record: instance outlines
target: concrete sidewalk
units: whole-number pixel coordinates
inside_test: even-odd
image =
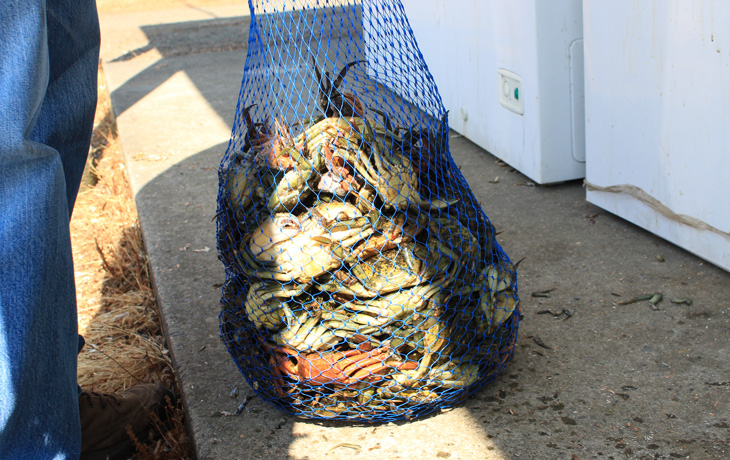
[[[215,249],[217,170],[229,138],[244,66],[249,21],[247,7],[241,2],[234,6],[102,16],[102,54],[164,322],[199,459],[448,459],[727,458],[730,454],[730,329],[730,274],[587,203],[580,182],[538,187],[456,133],[451,137],[451,152],[500,235],[497,239],[513,261],[523,260],[518,269],[523,318],[515,358],[507,372],[458,408],[411,422],[367,426],[303,421],[285,415],[254,397],[239,416],[229,416],[251,391],[218,337],[219,290],[225,275]],[[646,302],[620,305],[636,295],[663,292],[665,300],[654,309]],[[692,306],[669,302],[674,298],[692,298]],[[550,297],[532,297],[530,293],[548,290]]]

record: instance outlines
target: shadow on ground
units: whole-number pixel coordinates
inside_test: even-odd
[[[236,55],[246,54],[250,16],[212,19],[179,23],[142,26],[141,29],[147,39],[147,44],[113,58],[108,62],[113,63],[129,61],[155,49],[163,58],[139,73],[115,90],[126,94],[120,103],[115,103],[115,113],[119,116],[132,106],[167,81],[178,72],[184,72],[194,83],[202,95],[217,111],[221,118],[231,118],[230,103],[236,95],[229,95],[223,100],[219,99],[220,93],[210,86],[211,74],[219,70],[214,68],[193,68],[187,65],[188,59],[179,60],[173,59],[201,54],[240,51]],[[235,67],[240,68],[242,77],[244,61],[240,60]]]

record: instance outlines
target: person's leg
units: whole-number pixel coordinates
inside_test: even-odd
[[[30,136],[31,140],[51,147],[59,153],[64,170],[68,208],[70,217],[79,188],[89,149],[97,100],[97,79],[99,64],[100,36],[99,24],[95,0],[47,0],[47,19],[49,66],[49,81],[38,119]]]
[[[75,292],[69,230],[69,219],[88,151],[96,99],[99,35],[94,1],[25,0],[21,2],[0,2],[0,262],[0,421],[0,452],[8,458],[78,458],[81,444],[78,391],[76,380],[76,357],[78,346]]]

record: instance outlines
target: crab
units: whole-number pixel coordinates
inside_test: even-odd
[[[295,145],[302,146],[306,151],[313,152],[326,140],[337,144],[336,148],[342,145],[359,145],[361,139],[354,122],[357,118],[349,120],[343,118],[333,117],[330,117],[321,119],[313,124],[309,125],[298,135],[294,141]]]
[[[337,269],[345,257],[344,250],[373,233],[373,229],[369,219],[363,216],[356,206],[347,203],[334,201],[330,203],[319,203],[306,214],[297,217],[292,214],[282,213],[269,217],[251,234],[250,240],[241,252],[248,251],[264,268],[256,272],[256,276],[269,277],[281,281],[294,281],[305,283],[329,271]]]
[[[444,388],[462,388],[467,387],[475,383],[479,377],[479,365],[472,362],[466,355],[453,360],[448,359],[443,362],[436,362],[425,377],[424,385]]]
[[[433,283],[425,284],[408,289],[398,291],[368,300],[353,299],[343,305],[345,313],[338,311],[331,315],[336,319],[340,319],[345,327],[374,327],[382,332],[386,331],[388,326],[399,321],[404,321],[417,316],[434,301],[440,303],[444,294],[444,287],[443,280],[437,280]]]
[[[480,255],[482,250],[477,239],[466,226],[461,223],[455,216],[443,213],[438,216],[431,218],[429,222],[429,229],[431,233],[436,238],[429,239],[429,246],[434,250],[440,251],[442,255],[449,258],[462,265],[469,265],[475,268],[478,261],[480,261]]]
[[[232,156],[229,162],[226,166],[222,178],[225,183],[225,187],[232,206],[235,210],[248,207],[251,203],[254,196],[255,182],[253,179],[256,174],[256,169],[251,157],[240,153]]]
[[[310,184],[318,175],[319,171],[322,167],[323,163],[323,159],[321,155],[315,155],[311,161],[304,158],[301,159],[300,166],[286,172],[276,185],[276,189],[269,197],[267,204],[270,211],[275,212],[293,211],[300,204],[302,200],[312,192]]]
[[[476,285],[483,290],[479,303],[479,307],[485,320],[480,323],[478,331],[486,330],[487,334],[493,334],[502,324],[506,322],[513,313],[519,307],[519,301],[517,297],[513,292],[512,283],[515,271],[514,266],[508,262],[504,268],[499,268],[493,265],[484,268],[477,277]]]
[[[370,155],[366,155],[364,151],[358,156],[370,159],[372,163],[368,171],[364,176],[380,194],[388,208],[404,209],[412,205],[429,210],[434,209],[444,209],[456,203],[459,199],[445,199],[437,198],[428,200],[421,197],[419,190],[419,175],[411,160],[392,146],[388,146],[385,140],[389,136],[380,134],[373,129],[371,123],[366,119],[362,119],[362,136],[365,149],[370,151]]]
[[[328,171],[322,176],[318,186],[319,190],[323,190],[334,194],[341,197],[346,196],[349,192],[358,190],[362,185],[362,181],[354,175],[354,168],[345,161],[342,156],[335,156],[335,152],[329,140],[325,140],[322,145],[322,149]]]
[[[405,207],[408,203],[408,199],[417,203],[422,203],[418,194],[418,176],[410,169],[410,160],[382,147],[382,138],[376,137],[369,124],[364,118],[354,117],[347,119],[330,117],[323,120],[298,137],[296,142],[310,149],[321,147],[319,154],[324,155],[328,172],[324,174],[319,188],[343,196],[352,190],[357,191],[362,185],[363,179],[379,193],[389,207]],[[384,163],[383,154],[385,150],[391,159]]]
[[[269,127],[268,118],[262,123],[253,122],[249,111],[257,104],[253,104],[243,109],[244,120],[247,126],[242,152],[252,151],[255,155],[259,166],[266,164],[270,167],[277,169],[289,170],[297,166],[296,158],[302,154],[293,151],[295,148],[289,127],[281,120],[274,118],[274,132]],[[301,144],[298,150],[302,149]]]
[[[358,349],[341,351],[302,353],[287,347],[269,347],[273,354],[270,361],[276,374],[288,377],[297,382],[304,383],[315,386],[331,384],[348,387],[375,380],[382,379],[382,374],[390,370],[399,369],[409,369],[414,367],[414,362],[386,363],[391,357],[391,349],[386,346],[374,349],[364,342]]]
[[[302,143],[295,145],[288,127],[281,120],[275,119],[276,135],[270,137],[266,124],[254,124],[249,117],[250,106],[243,110],[249,127],[247,132],[244,153],[234,154],[225,169],[225,185],[232,204],[237,213],[242,209],[248,208],[254,200],[259,201],[266,198],[267,193],[275,184],[275,191],[268,196],[266,203],[271,212],[281,212],[294,209],[311,190],[307,185],[318,176],[318,171],[323,168],[324,161],[321,154],[314,155],[311,162],[308,158],[307,146]]]
[[[475,277],[470,280],[466,277],[461,277],[455,281],[450,290],[450,296],[449,303],[453,309],[463,312],[459,320],[464,328],[469,331],[469,335],[494,335],[502,325],[509,321],[512,315],[519,310],[519,300],[513,289],[512,281],[515,275],[514,266],[508,262],[503,262],[504,266],[488,265],[477,272]],[[496,341],[496,336],[491,339]]]
[[[242,151],[247,152],[251,149],[258,150],[270,140],[269,135],[268,120],[266,119],[262,123],[253,122],[251,115],[251,109],[258,104],[252,104],[243,108],[242,113],[244,121],[247,126]]]
[[[298,204],[303,195],[300,191],[317,179],[318,189],[343,197],[350,192],[357,196],[356,192],[364,182],[360,176],[355,174],[355,166],[346,160],[339,150],[345,148],[359,145],[360,137],[347,120],[332,117],[323,119],[308,127],[293,140],[289,137],[286,142],[292,146],[281,151],[297,160],[293,170],[289,169],[276,193],[271,196],[269,204],[270,209],[275,210],[282,206],[290,210]]]
[[[417,362],[416,366],[393,377],[399,384],[409,387],[419,384],[422,379],[430,373],[432,363],[448,356],[445,349],[452,342],[450,338],[453,328],[440,318],[441,312],[439,308],[434,308],[429,311],[417,316],[410,317],[403,328],[396,335],[400,337],[391,341],[391,346],[398,347],[407,347],[412,349],[407,355],[410,361]],[[414,361],[417,356],[421,356],[418,361]]]
[[[409,159],[390,150],[391,155],[386,158],[380,154],[376,148],[373,158],[376,167],[378,171],[377,188],[387,205],[397,208],[404,208],[408,206],[409,202],[413,202],[420,206],[421,198],[419,192],[419,187],[418,174],[413,168]],[[376,141],[373,145],[377,145]]]
[[[275,135],[269,139],[269,142],[263,146],[259,153],[263,160],[269,167],[287,171],[297,167],[300,163],[299,160],[303,154],[304,145],[295,146],[289,127],[284,122],[284,120],[274,119],[275,131]]]
[[[397,248],[401,244],[412,241],[425,227],[428,218],[426,214],[420,214],[414,219],[408,215],[403,213],[397,213],[390,218],[382,217],[374,223],[375,228],[380,232],[376,235],[373,235],[366,240],[354,246],[352,252],[346,260],[348,264],[352,265],[358,262],[369,258],[385,251]]]
[[[302,293],[307,285],[288,286],[277,283],[265,283],[261,281],[255,281],[249,288],[244,306],[248,318],[258,330],[263,328],[274,329],[284,320],[288,309],[287,304],[283,299],[293,297]]]
[[[404,209],[411,205],[427,209],[443,209],[457,202],[453,199],[447,200],[438,198],[431,200],[422,199],[419,193],[419,178],[408,157],[401,154],[392,146],[387,133],[373,130],[371,122],[364,118],[355,116],[348,119],[332,117],[326,118],[308,128],[296,138],[296,144],[318,155],[323,155],[327,171],[323,174],[318,186],[321,189],[343,197],[349,192],[356,196],[364,188],[369,186],[382,198],[387,208]]]
[[[334,313],[323,310],[315,310],[311,311],[307,309],[308,305],[305,305],[305,310],[295,314],[287,304],[282,307],[284,318],[284,329],[273,335],[272,339],[280,345],[299,351],[322,351],[331,349],[344,340],[349,342],[360,343],[367,340],[365,335],[376,331],[376,328],[358,328],[348,327],[335,320]],[[319,304],[314,299],[311,304]]]
[[[440,274],[451,279],[455,277],[459,268],[458,264],[452,264],[451,259],[441,256],[440,251],[431,249],[423,244],[413,241],[408,241],[392,249],[383,251],[366,260],[359,260],[350,267],[334,272],[334,277],[322,285],[323,290],[341,294],[366,298],[370,298],[425,283]],[[438,242],[432,242],[432,236],[428,241],[437,246]]]
[[[318,185],[319,190],[323,190],[341,197],[345,196],[350,192],[356,196],[364,182],[363,177],[364,172],[355,151],[360,147],[362,139],[357,127],[356,118],[346,119],[330,117],[323,120],[308,129],[298,137],[296,141],[307,149],[323,156],[326,171],[322,175]]]
[[[248,208],[254,200],[259,201],[264,200],[270,211],[275,212],[292,211],[312,191],[310,184],[319,176],[324,164],[323,154],[309,155],[307,143],[301,142],[295,144],[288,127],[281,120],[275,119],[276,136],[269,136],[268,131],[251,122],[247,107],[244,111],[249,122],[249,133],[246,137],[248,148],[245,152],[233,155],[225,168],[225,185],[233,207],[238,212],[239,208]]]
[[[422,190],[446,190],[451,188],[451,184],[458,180],[453,176],[447,155],[443,154],[444,146],[447,142],[448,125],[447,112],[438,120],[429,116],[424,121],[429,126],[417,125],[407,129],[394,127],[389,115],[381,111],[373,110],[382,118],[382,122],[374,123],[376,134],[380,135],[386,148],[396,150],[409,158],[414,171],[419,175],[419,182]]]
[[[343,93],[340,88],[349,68],[355,65],[366,61],[360,60],[351,62],[344,66],[333,81],[328,71],[320,72],[316,62],[312,57],[314,70],[319,88],[318,91],[318,103],[322,111],[326,117],[340,116],[341,117],[352,117],[353,115],[364,116],[364,110],[361,103],[353,93]]]

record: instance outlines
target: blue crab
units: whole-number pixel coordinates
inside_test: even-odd
[[[305,284],[318,276],[337,269],[345,258],[344,250],[372,234],[373,230],[370,220],[362,214],[356,206],[348,203],[334,201],[330,203],[319,203],[307,213],[297,217],[292,214],[283,213],[270,216],[252,233],[243,251],[247,251],[265,267],[255,273],[259,277],[268,277],[285,282],[294,281]]]

